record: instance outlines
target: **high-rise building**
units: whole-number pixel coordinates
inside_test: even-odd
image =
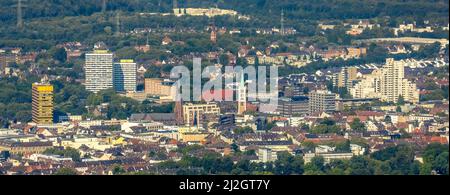
[[[53,122],[53,86],[48,84],[34,83],[32,86],[32,121],[37,124],[52,124]]]
[[[331,113],[335,111],[336,111],[336,94],[333,93],[329,91],[323,90],[317,90],[309,93],[309,101],[310,111],[311,113],[318,112],[322,112]]]
[[[114,67],[113,72],[114,73],[113,82],[114,87],[117,92],[135,92],[136,90],[136,79],[137,70],[136,63],[135,64],[133,60],[120,60],[120,62],[116,63],[114,63]]]
[[[388,58],[385,66],[379,70],[374,71],[373,73],[367,76],[360,82],[350,89],[351,95],[355,98],[381,98],[382,101],[391,102],[398,102],[400,95],[406,101],[410,102],[415,103],[419,102],[419,92],[417,89],[416,84],[404,78],[404,61],[395,61],[391,58]]]
[[[358,72],[356,67],[343,67],[340,72],[333,75],[333,86],[337,87],[342,88],[346,87],[348,89],[352,87],[354,83],[357,79],[357,74]]]
[[[96,93],[102,90],[113,88],[113,54],[108,52],[107,50],[94,50],[94,52],[86,54],[85,69],[85,75],[86,79],[85,83],[86,87],[86,90]]]

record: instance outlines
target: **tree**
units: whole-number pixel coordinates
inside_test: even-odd
[[[351,152],[350,141],[351,140],[346,140],[346,141],[338,143],[337,145],[336,143],[336,152],[340,152],[345,153]]]
[[[359,118],[355,118],[350,124],[351,129],[354,131],[359,132],[363,132],[367,131],[367,129],[364,123],[361,122]]]
[[[311,159],[311,162],[306,164],[305,167],[305,172],[303,172],[307,175],[321,175],[325,174],[325,165],[324,167],[325,162],[324,158],[320,156],[316,156]]]
[[[53,55],[53,59],[58,61],[62,63],[65,63],[67,59],[67,54],[65,49],[63,48],[58,48],[54,51]]]
[[[244,134],[253,133],[253,129],[250,127],[239,127],[235,129],[234,128],[233,133],[236,134],[240,135]]]
[[[405,103],[404,97],[401,95],[400,94],[397,101],[397,105],[400,106],[404,105]]]
[[[350,160],[349,164],[350,174],[351,175],[372,175],[373,173],[370,166],[369,165],[369,160],[362,156],[353,156]]]
[[[240,152],[239,146],[235,143],[233,143],[229,146],[231,146],[232,151],[236,153]]]
[[[427,167],[426,171],[427,170],[431,171],[433,170],[440,174],[448,175],[449,174],[448,170],[449,158],[449,150],[448,145],[444,145],[437,143],[432,143],[425,148],[423,155],[424,163],[423,167]],[[427,172],[429,173],[425,173],[425,174],[429,174],[432,172]]]
[[[125,172],[124,168],[122,166],[118,165],[114,165],[113,170],[112,168],[112,173],[113,175],[117,175],[124,174]]]

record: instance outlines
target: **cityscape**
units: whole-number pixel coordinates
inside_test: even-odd
[[[378,1],[360,0],[324,1],[292,0],[93,0],[1,0],[0,17],[0,175],[449,175],[449,1],[382,0]]]

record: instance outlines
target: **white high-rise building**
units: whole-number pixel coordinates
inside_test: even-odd
[[[120,62],[116,63],[114,63],[114,67],[113,71],[114,75],[113,80],[114,85],[114,89],[118,92],[135,92],[136,90],[136,77],[137,71],[136,62],[135,64],[133,60],[120,60]]]
[[[107,50],[94,50],[94,52],[86,54],[85,69],[85,75],[86,79],[85,84],[86,86],[86,90],[96,93],[102,90],[113,88],[113,54],[108,52]]]
[[[368,75],[360,82],[350,89],[351,95],[355,98],[379,98],[383,101],[390,102],[398,102],[399,97],[402,96],[405,101],[415,103],[419,102],[419,90],[417,90],[416,84],[404,78],[404,67],[405,63],[402,61],[395,61],[391,58],[388,58],[385,66],[379,70],[374,71],[372,74]]]

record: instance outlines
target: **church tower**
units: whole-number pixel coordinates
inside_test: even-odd
[[[239,85],[238,94],[238,114],[241,115],[247,110],[246,106],[247,96],[247,90],[244,79],[244,74],[242,73]]]

